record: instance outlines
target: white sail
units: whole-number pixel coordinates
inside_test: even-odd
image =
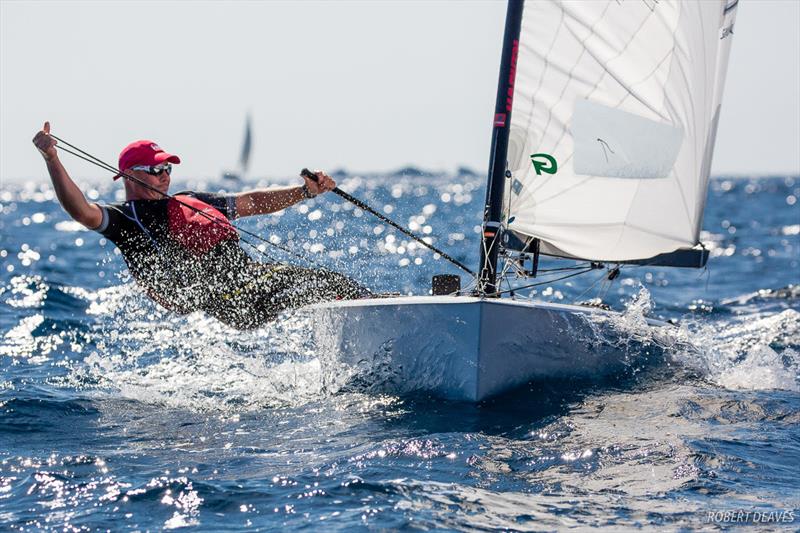
[[[514,89],[508,160],[513,179],[507,182],[505,205],[510,229],[523,237],[539,237],[543,253],[596,260],[619,261],[644,259],[698,244],[722,93],[732,35],[737,0],[599,0],[577,1],[528,0],[524,7]]]
[[[222,173],[222,178],[228,180],[239,181],[245,179],[248,171],[250,158],[252,147],[252,136],[251,117],[249,113],[246,118],[245,130],[239,159],[237,169],[236,171],[226,171]]]

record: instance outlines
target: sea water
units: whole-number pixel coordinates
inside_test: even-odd
[[[711,251],[706,270],[626,267],[610,287],[598,272],[518,291],[517,297],[567,303],[599,297],[623,314],[618,325],[633,336],[641,333],[644,316],[678,320],[663,361],[634,360],[628,372],[601,381],[536,383],[479,405],[385,395],[373,386],[380,368],[342,384],[309,341],[314,323],[296,313],[256,331],[236,332],[200,313],[179,317],[156,307],[136,288],[113,244],[68,219],[47,184],[2,181],[0,208],[0,530],[276,530],[284,527],[333,530],[410,528],[544,530],[575,528],[721,528],[749,524],[796,529],[800,523],[800,213],[800,177],[723,178],[712,179],[702,239]],[[331,193],[275,214],[242,221],[243,227],[331,269],[341,270],[375,290],[427,295],[432,274],[459,272],[444,260]],[[389,175],[360,176],[338,172],[339,185],[469,265],[476,265],[485,180],[469,171],[436,175],[408,169]],[[80,182],[90,200],[119,200],[121,186],[100,178]],[[242,184],[176,179],[178,188],[236,191],[268,182]],[[273,260],[300,260],[250,237]],[[544,260],[542,269],[574,264]]]

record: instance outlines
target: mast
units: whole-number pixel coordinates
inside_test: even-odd
[[[496,289],[496,271],[499,243],[502,231],[501,217],[507,160],[507,153],[520,33],[524,0],[508,0],[507,12],[494,117],[491,148],[483,226],[483,236],[480,252],[480,272],[477,290],[482,295],[495,293]]]

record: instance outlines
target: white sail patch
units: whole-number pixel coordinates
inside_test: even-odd
[[[667,178],[674,166],[684,137],[682,129],[584,99],[575,100],[574,111],[570,130],[574,141],[574,172],[579,175],[636,179],[647,178]]]

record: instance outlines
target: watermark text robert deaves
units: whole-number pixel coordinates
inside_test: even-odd
[[[749,510],[730,510],[706,511],[705,521],[708,523],[742,523],[765,524],[778,524],[795,523],[796,511],[785,509],[783,510],[757,511]]]

